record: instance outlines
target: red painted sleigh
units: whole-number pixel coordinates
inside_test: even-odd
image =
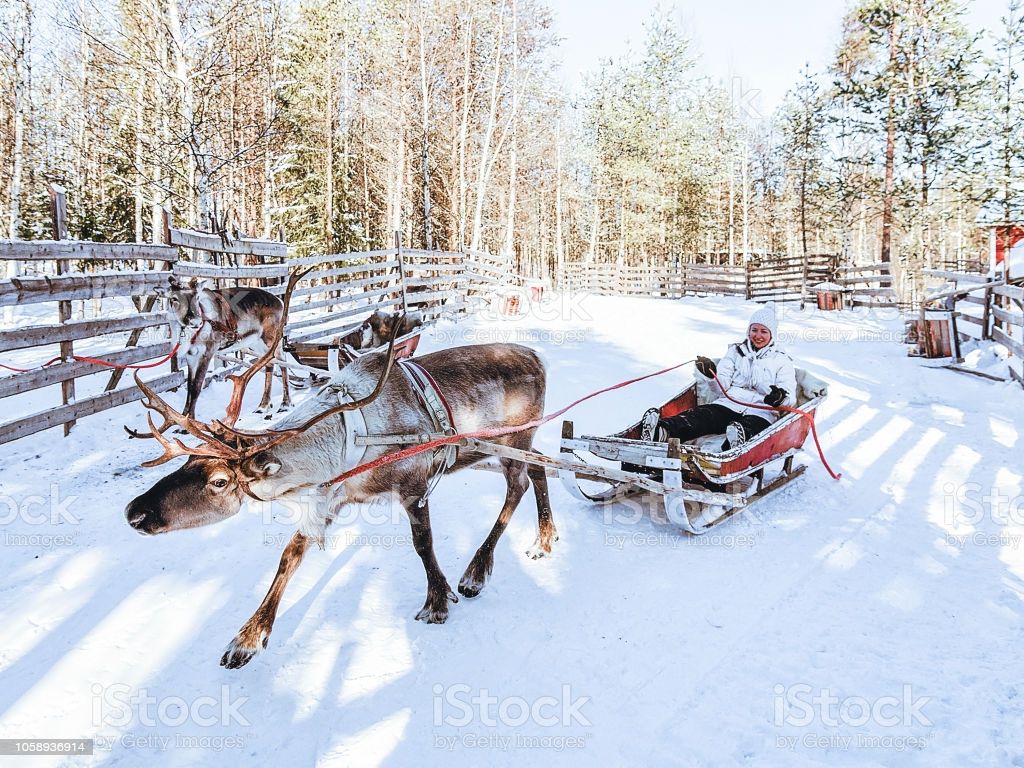
[[[565,466],[559,472],[568,490],[579,499],[607,504],[644,491],[662,496],[666,517],[692,534],[702,534],[803,473],[807,465],[794,466],[794,458],[808,437],[811,422],[798,414],[785,414],[782,418],[741,445],[722,452],[723,435],[712,435],[684,443],[674,439],[664,443],[642,441],[640,421],[610,437],[574,436],[572,422],[564,421],[560,452]],[[805,371],[797,368],[797,407],[812,417],[827,395],[827,384]],[[687,388],[661,406],[661,415],[666,418],[717,398],[703,381]],[[619,467],[588,463],[581,469],[578,453],[586,451]],[[598,490],[587,490],[580,482],[588,483],[587,489],[597,482]]]

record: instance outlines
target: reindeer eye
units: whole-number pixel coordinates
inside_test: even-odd
[[[223,488],[227,486],[229,481],[224,478],[218,478],[212,481],[211,480],[211,485],[217,488]]]

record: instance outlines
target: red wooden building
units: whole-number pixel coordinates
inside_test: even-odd
[[[1024,224],[994,224],[989,227],[990,250],[992,270],[994,272],[1007,269],[1007,281],[1013,281],[1024,280]]]

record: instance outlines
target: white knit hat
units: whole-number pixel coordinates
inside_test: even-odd
[[[769,329],[771,333],[772,341],[776,340],[778,322],[777,320],[774,302],[767,302],[753,313],[750,318],[748,325],[748,331],[750,325],[759,324],[764,326]]]

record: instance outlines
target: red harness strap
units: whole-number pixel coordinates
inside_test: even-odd
[[[770,406],[766,404],[748,403],[737,400],[729,395],[727,389],[720,381],[716,372],[714,378],[725,397],[732,402],[745,407],[750,407],[763,410],[777,410],[797,414],[809,421],[811,431],[819,457],[823,465],[833,479],[838,480],[842,477],[841,473],[834,472],[828,463],[821,447],[817,432],[813,413],[806,412],[786,405]]]
[[[435,449],[441,446],[456,444],[464,438],[484,438],[497,437],[538,427],[562,415],[575,406],[598,395],[636,383],[677,369],[695,361],[689,360],[682,363],[600,389],[576,400],[564,407],[550,414],[524,424],[479,430],[442,437],[425,443],[411,446],[395,452],[384,454],[370,461],[352,468],[327,481],[322,485],[330,485],[341,482],[367,471],[394,463],[426,451]]]
[[[165,363],[175,355],[181,345],[179,341],[166,356],[155,362],[144,364],[117,364],[91,357],[75,355],[70,356],[73,361],[91,363],[110,368],[121,369],[145,369],[157,367]],[[19,368],[1,364],[0,367],[9,370],[19,373],[26,373],[35,370],[45,368],[63,359],[58,356],[40,365],[30,368]]]

